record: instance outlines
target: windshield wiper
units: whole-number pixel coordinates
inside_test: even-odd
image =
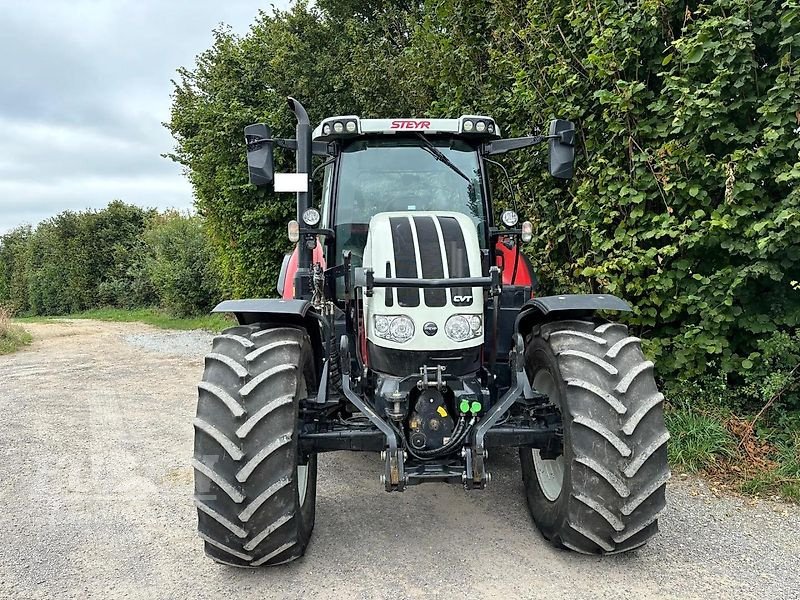
[[[424,144],[420,148],[426,151],[434,157],[435,159],[444,164],[460,176],[467,181],[471,193],[474,188],[473,181],[457,166],[422,134],[418,132],[416,134]]]

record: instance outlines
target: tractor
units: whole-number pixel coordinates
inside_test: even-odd
[[[473,114],[456,118],[374,119],[346,116],[326,117],[314,130],[300,101],[287,99],[297,121],[294,139],[275,138],[266,124],[252,124],[244,129],[250,183],[296,194],[297,212],[286,228],[295,250],[285,257],[277,286],[278,298],[226,300],[213,310],[234,315],[238,324],[214,338],[199,388],[194,441],[195,501],[205,553],[217,562],[240,567],[273,566],[303,556],[314,527],[318,453],[343,450],[379,453],[381,466],[374,479],[388,492],[401,492],[414,485],[439,482],[480,490],[491,484],[490,448],[518,448],[524,491],[531,516],[543,536],[556,547],[597,555],[625,552],[645,544],[657,531],[669,476],[662,396],[636,336],[606,316],[631,310],[627,302],[608,294],[538,295],[536,274],[521,247],[533,238],[533,227],[513,210],[495,210],[488,172],[497,155],[547,143],[550,175],[561,180],[573,177],[575,126],[567,120],[552,120],[546,134],[504,139],[494,118]],[[273,155],[276,148],[296,153],[296,172],[276,174]],[[317,174],[320,201],[312,199]]]

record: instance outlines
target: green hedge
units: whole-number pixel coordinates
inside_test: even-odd
[[[182,315],[206,313],[221,297],[211,246],[200,219],[171,212],[163,214],[115,201],[101,211],[65,212],[42,223],[34,229],[28,226],[20,227],[0,237],[0,305],[17,315],[54,315],[75,313],[98,307],[130,308],[148,306],[160,306]]]
[[[170,127],[178,143],[174,158],[189,168],[200,210],[208,220],[227,286],[242,294],[264,293],[272,287],[282,254],[289,246],[283,232],[293,201],[248,186],[241,129],[250,122],[269,121],[278,136],[293,134],[284,96],[300,97],[316,120],[332,114],[444,116],[475,112],[493,114],[509,136],[542,131],[550,117],[573,118],[579,129],[577,176],[564,187],[545,176],[544,153],[520,153],[504,160],[518,188],[525,216],[535,222],[536,236],[528,250],[547,291],[605,291],[623,296],[636,307],[629,324],[644,337],[663,377],[699,376],[710,369],[741,383],[742,374],[764,365],[762,346],[778,334],[797,340],[800,293],[790,282],[800,280],[800,136],[800,9],[797,1],[719,0],[713,2],[590,0],[383,2],[327,0],[310,7],[301,2],[288,11],[260,15],[245,37],[218,30],[215,43],[191,69],[183,69],[175,91]]]
[[[209,242],[201,221],[195,218],[188,218],[176,212],[168,212],[153,219],[144,234],[144,241],[148,251],[145,260],[145,272],[162,306],[181,316],[187,316],[208,312],[220,295],[217,273]]]

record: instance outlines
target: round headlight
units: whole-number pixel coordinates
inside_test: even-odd
[[[487,126],[487,129],[489,133],[494,133],[495,129],[495,125],[494,124],[490,122]]]
[[[477,315],[469,316],[469,321],[470,327],[473,333],[479,333],[481,329],[482,325],[482,321],[481,317]]]
[[[329,124],[325,124],[322,129],[323,135],[329,135],[331,131],[331,128]]]
[[[478,121],[476,124],[476,131],[480,133],[484,132],[486,129],[486,123],[483,121]]]
[[[348,133],[355,133],[356,131],[356,125],[355,121],[348,121],[346,124],[346,129]]]
[[[334,125],[333,128],[335,132],[340,134],[344,131],[344,127],[342,123],[337,121]]]
[[[395,341],[402,343],[411,339],[414,334],[414,325],[412,320],[406,316],[399,316],[391,321],[389,335]]]
[[[375,315],[375,329],[378,334],[384,335],[388,332],[390,324],[390,320],[385,316],[379,315]]]
[[[471,132],[473,130],[474,126],[474,125],[473,121],[469,120],[465,120],[463,124],[463,130],[467,132]]]
[[[471,338],[472,336],[470,324],[466,317],[462,315],[454,315],[447,320],[445,326],[445,334],[452,340],[458,342],[464,341]]]
[[[518,216],[515,212],[511,210],[507,210],[502,213],[501,218],[502,223],[507,227],[511,227],[515,226],[518,222]]]
[[[309,226],[316,226],[320,221],[320,214],[318,210],[314,208],[309,208],[303,213],[302,218],[304,223]]]

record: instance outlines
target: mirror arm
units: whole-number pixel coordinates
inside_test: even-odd
[[[554,136],[543,136],[528,136],[516,138],[512,138],[497,140],[483,145],[481,153],[485,156],[497,155],[539,144],[549,139]]]
[[[246,148],[248,152],[252,151],[256,151],[262,148],[266,144],[271,142],[274,140],[259,138],[250,140],[249,138],[246,142]]]
[[[267,143],[273,143],[275,146],[293,151],[297,151],[297,141],[294,139],[275,138],[271,139],[258,138],[247,141],[247,151],[253,151],[257,150]],[[318,156],[326,156],[330,157],[335,155],[335,144],[324,142],[314,141],[312,148],[313,155]]]
[[[553,139],[558,139],[561,144],[572,146],[574,145],[575,129],[569,129],[554,135],[550,135],[528,136],[516,138],[509,138],[487,143],[482,146],[482,155],[489,156],[503,154],[507,152],[525,148]]]
[[[279,138],[272,140],[276,146],[286,149],[294,151],[298,150],[297,149],[297,141],[294,139],[286,139]]]
[[[312,153],[316,156],[334,156],[334,144],[329,144],[328,142],[314,141],[312,143]],[[290,150],[295,151],[297,150],[297,141],[294,139],[276,139],[275,142],[277,146]]]

